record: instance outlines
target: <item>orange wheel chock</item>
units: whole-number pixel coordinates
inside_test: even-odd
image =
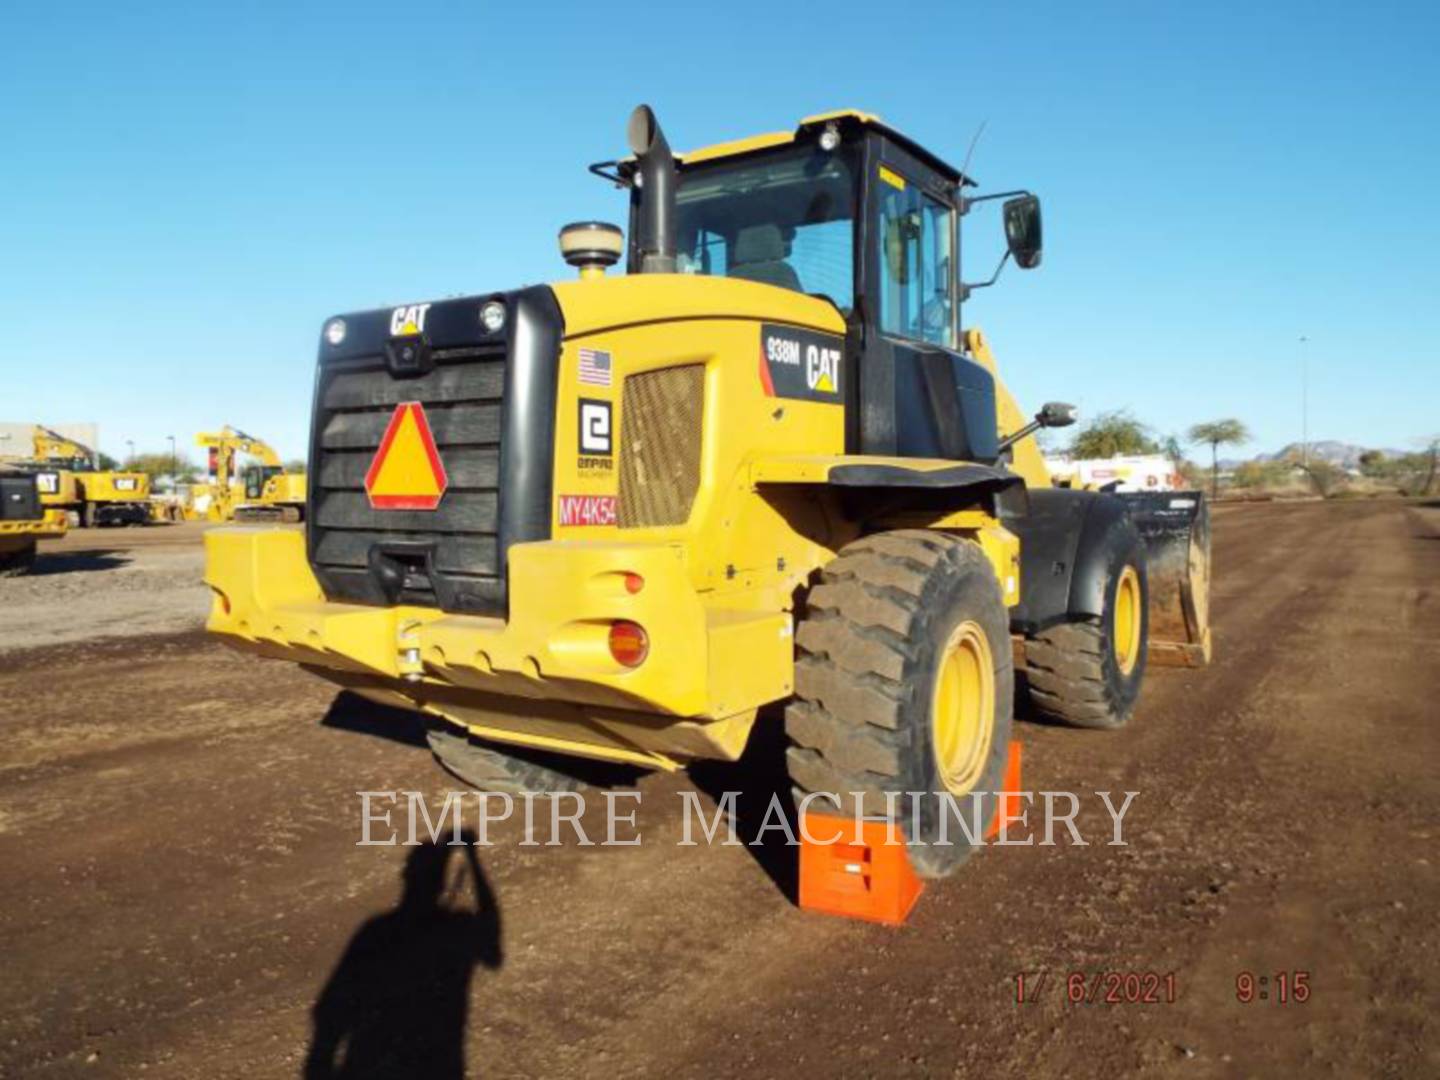
[[[1016,820],[1016,816],[1021,810],[1021,803],[1018,794],[1021,790],[1022,744],[1012,739],[1008,745],[1007,761],[1004,778],[995,815],[986,834],[987,842],[998,835],[1004,822]]]
[[[856,819],[807,811],[803,818],[799,860],[799,905],[801,909],[898,926],[904,924],[925,886],[910,865],[904,839],[898,824],[880,820],[861,820],[856,837]],[[1010,741],[1000,802],[985,839],[998,835],[1002,822],[1019,809],[1019,800],[1012,793],[1019,792],[1022,753],[1020,743]]]
[[[924,887],[910,865],[899,825],[882,820],[862,820],[857,841],[855,819],[807,812],[804,817],[800,852],[799,905],[802,909],[878,922],[894,926],[903,925]]]

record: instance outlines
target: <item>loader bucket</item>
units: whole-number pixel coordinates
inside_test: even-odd
[[[1126,502],[1148,552],[1147,572],[1149,599],[1149,663],[1167,666],[1204,667],[1212,657],[1209,621],[1210,555],[1210,527],[1208,506],[1202,491],[1121,493],[1117,496]]]

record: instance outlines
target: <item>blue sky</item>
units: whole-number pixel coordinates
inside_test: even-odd
[[[1248,453],[1299,438],[1299,335],[1308,336],[1312,436],[1406,449],[1440,428],[1435,411],[1439,338],[1440,6],[1424,3],[784,4],[720,4],[47,4],[13,17],[0,51],[0,327],[0,420],[98,421],[104,450],[152,449],[228,422],[271,440],[288,456],[304,452],[317,331],[327,313],[569,277],[553,239],[560,223],[590,216],[624,223],[622,199],[583,167],[621,152],[627,110],[648,100],[679,149],[791,125],[803,115],[845,105],[871,109],[957,164],[981,120],[988,123],[971,170],[991,190],[1027,185],[1045,198],[1046,258],[1040,271],[1008,274],[968,305],[966,323],[983,325],[1022,404],[1069,399],[1090,413],[1124,406],[1165,433],[1214,417],[1239,416],[1256,434]],[[988,273],[1000,241],[995,211],[968,220],[969,277]]]

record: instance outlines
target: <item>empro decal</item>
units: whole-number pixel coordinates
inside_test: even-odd
[[[760,357],[760,375],[763,389],[768,396],[837,404],[843,402],[843,339],[837,336],[792,327],[764,324],[761,328]]]
[[[577,469],[581,476],[590,479],[602,479],[611,475],[614,469],[613,448],[613,413],[612,404],[605,400],[581,398],[579,402],[578,426],[578,450]]]
[[[612,407],[609,401],[581,398],[579,402],[579,423],[578,446],[581,456],[610,456],[612,452]]]

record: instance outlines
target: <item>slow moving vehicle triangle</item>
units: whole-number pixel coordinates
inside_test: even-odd
[[[433,510],[437,508],[449,483],[423,406],[417,402],[402,402],[396,406],[366,476],[365,486],[371,507],[382,510]]]

